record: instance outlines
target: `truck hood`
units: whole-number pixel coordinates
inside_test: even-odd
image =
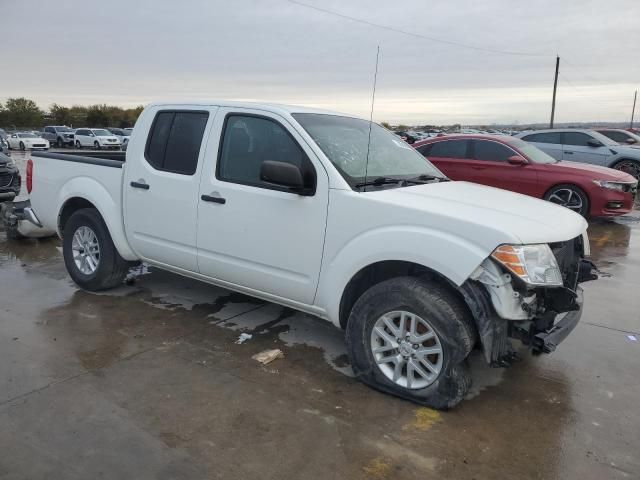
[[[587,223],[583,217],[568,209],[542,200],[504,190],[461,181],[453,181],[440,183],[382,190],[370,193],[373,198],[388,204],[395,204],[400,209],[408,209],[414,212],[412,220],[427,227],[434,228],[433,222],[437,222],[437,227],[448,231],[456,236],[463,237],[489,251],[504,243],[524,244],[557,242],[572,239],[586,231]]]

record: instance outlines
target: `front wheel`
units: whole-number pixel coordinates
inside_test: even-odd
[[[100,150],[100,145],[98,141],[95,141],[94,144],[94,149],[99,150]]]
[[[469,391],[472,380],[464,363],[475,342],[475,330],[467,309],[454,294],[437,283],[414,277],[398,277],[377,284],[364,293],[355,304],[347,324],[347,342],[353,370],[360,380],[376,389],[437,409],[448,409],[459,403]]]
[[[80,141],[76,140],[75,145],[76,149],[82,149],[82,145],[81,145]]]
[[[23,151],[25,150],[25,144],[22,142],[20,142],[19,147],[20,150]]]
[[[627,173],[633,176],[636,180],[640,180],[640,162],[632,160],[621,160],[612,167],[615,169]]]
[[[63,138],[58,137],[56,141],[56,147],[61,149],[62,148],[64,147],[64,143],[62,139]]]
[[[82,288],[89,291],[98,291],[113,288],[121,284],[131,265],[120,256],[114,245],[106,225],[98,211],[93,208],[79,209],[71,215],[64,227],[63,244],[63,254],[66,267],[73,281]]]
[[[585,192],[577,186],[568,184],[561,185],[558,185],[552,188],[545,194],[544,199],[548,201],[568,208],[583,216],[587,217],[589,210],[589,201]]]

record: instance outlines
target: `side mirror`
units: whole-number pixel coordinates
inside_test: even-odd
[[[262,181],[275,185],[288,188],[292,192],[307,196],[310,192],[305,187],[303,174],[300,168],[289,163],[276,161],[267,160],[262,162],[261,166],[260,177]]]
[[[507,159],[508,163],[512,165],[518,165],[522,166],[527,164],[528,163],[525,158],[519,155],[513,155]]]
[[[599,147],[603,146],[603,143],[596,139],[592,139],[594,138],[588,140],[587,144],[592,147]]]
[[[632,145],[630,144],[634,144],[638,142],[633,138],[628,138],[626,141],[626,143]]]

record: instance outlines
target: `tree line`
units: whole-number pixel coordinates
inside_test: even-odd
[[[125,128],[133,126],[144,107],[140,106],[126,109],[116,106],[103,104],[89,105],[90,106],[77,105],[66,107],[55,103],[50,106],[48,111],[41,110],[34,101],[21,96],[20,98],[9,98],[4,104],[0,103],[0,127],[10,130],[19,129],[38,129],[46,125],[64,125],[76,127],[112,127]]]

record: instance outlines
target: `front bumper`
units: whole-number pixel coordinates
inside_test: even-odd
[[[555,323],[551,328],[533,335],[531,342],[532,351],[534,354],[545,353],[552,353],[556,348],[571,332],[577,325],[582,315],[583,309],[583,291],[579,286],[576,292],[577,297],[575,301],[577,309],[556,316]]]

